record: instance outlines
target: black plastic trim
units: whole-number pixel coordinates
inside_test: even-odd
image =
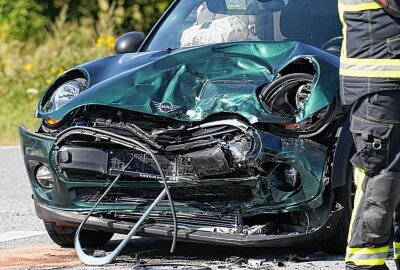
[[[183,241],[209,243],[218,245],[252,247],[278,247],[298,245],[313,241],[320,241],[329,238],[333,233],[342,215],[344,209],[342,207],[331,212],[326,221],[322,226],[317,229],[307,233],[302,233],[279,235],[241,235],[217,233],[181,228],[178,229],[178,240]],[[58,225],[76,227],[79,225],[86,215],[76,212],[72,212],[55,209],[49,207],[41,204],[35,201],[35,209],[38,217],[46,221],[54,222]],[[129,232],[135,223],[95,217],[90,217],[86,224],[86,229],[93,229],[125,234]],[[152,224],[146,224],[138,230],[138,235],[154,236],[162,238],[171,238],[173,233],[173,227],[164,226]]]
[[[80,172],[83,174],[89,172],[93,173],[106,174],[107,172],[108,152],[101,149],[85,147],[71,146],[62,146],[58,152],[57,156],[58,164],[59,168],[64,171],[69,172],[73,172],[77,173]]]
[[[161,16],[159,19],[154,25],[146,36],[144,40],[138,50],[138,52],[143,52],[147,51],[148,46],[150,42],[159,29],[162,24],[172,11],[177,5],[180,0],[174,0],[166,10]]]

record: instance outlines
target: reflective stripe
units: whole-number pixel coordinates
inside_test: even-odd
[[[345,11],[341,10],[342,5],[340,4],[339,3],[338,10],[339,14],[339,18],[341,22],[343,27],[342,30],[343,40],[341,48],[341,58],[347,56],[347,49],[345,44],[347,44],[347,24],[345,23],[344,16],[344,12]]]
[[[343,44],[341,52],[341,57],[340,61],[341,65],[339,71],[340,75],[344,76],[357,77],[380,78],[400,78],[400,59],[363,59],[347,58],[347,50],[346,46],[347,42],[347,25],[344,19],[344,12],[358,12],[368,10],[382,9],[382,6],[372,0],[340,0],[338,7],[339,11],[339,16],[343,26]]]
[[[360,11],[371,10],[382,9],[382,6],[379,4],[375,2],[370,2],[372,3],[366,3],[358,4],[352,5],[354,4],[347,5],[349,4],[343,4],[339,3],[339,11],[342,12],[355,12]]]
[[[384,253],[365,254],[347,254],[346,257],[349,260],[355,259],[360,260],[380,259],[386,259],[388,255],[388,252],[384,252]]]
[[[355,248],[347,247],[346,250],[347,255],[352,254],[350,255],[358,254],[363,255],[367,255],[381,253],[385,253],[387,254],[389,250],[389,245],[386,246],[374,248],[369,248],[365,247],[361,248]]]
[[[400,71],[400,65],[398,66],[391,66],[387,65],[383,66],[377,65],[366,65],[362,66],[356,65],[348,65],[342,64],[340,67],[345,70],[353,70],[372,71]]]
[[[400,68],[400,59],[364,59],[350,58],[342,57],[340,60],[341,64],[350,65],[359,65],[378,66],[396,66]]]
[[[394,253],[394,259],[400,259],[400,242],[395,242],[393,243]]]
[[[355,5],[369,3],[374,3],[374,0],[339,0],[339,3],[345,5]]]
[[[355,166],[353,174],[354,181],[356,188],[356,192],[354,200],[354,205],[350,224],[349,229],[348,238],[348,242],[350,242],[352,234],[353,234],[353,226],[356,215],[358,211],[359,205],[364,193],[362,188],[364,182],[366,178],[366,175],[365,170]]]
[[[384,265],[386,258],[382,259],[373,259],[369,260],[357,259],[347,259],[346,257],[345,262],[351,262],[358,266],[377,266]]]
[[[340,75],[350,76],[357,77],[368,77],[391,78],[400,78],[400,59],[359,59],[342,57],[340,60]]]
[[[346,251],[346,256],[345,261],[348,262],[353,262],[355,265],[360,266],[376,266],[383,265],[388,256],[389,246],[384,246],[386,247],[372,248],[352,248],[348,247]]]
[[[400,71],[376,71],[360,70],[342,69],[342,67],[339,71],[340,75],[345,76],[357,77],[376,78],[400,78]]]

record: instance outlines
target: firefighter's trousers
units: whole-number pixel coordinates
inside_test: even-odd
[[[346,254],[346,269],[388,269],[385,264],[389,250],[390,242],[393,240],[394,256],[398,270],[400,270],[400,187],[400,91],[385,91],[363,97],[354,104],[352,111],[350,129],[353,135],[356,149],[356,153],[351,160],[354,165],[354,179],[356,187],[356,192]]]

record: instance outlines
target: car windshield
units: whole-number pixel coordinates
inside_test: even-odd
[[[329,50],[330,46],[340,46],[341,36],[341,25],[338,17],[337,0],[181,0],[159,27],[147,47],[147,51],[156,51],[168,48],[172,49],[209,44],[237,41],[281,41],[288,40],[302,42],[323,49]]]

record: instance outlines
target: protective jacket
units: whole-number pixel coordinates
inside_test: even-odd
[[[340,65],[341,85],[341,94],[342,102],[346,105],[350,105],[363,96],[368,94],[390,90],[396,90],[400,89],[400,19],[393,16],[388,16],[386,10],[390,10],[391,13],[400,14],[398,9],[400,0],[339,0],[339,13],[343,26],[343,34],[344,40],[342,48]]]
[[[349,231],[348,245],[346,251],[346,269],[359,270],[389,270],[385,264],[389,250],[390,240],[392,235],[396,268],[400,270],[400,144],[397,143],[400,139],[400,19],[395,17],[400,13],[398,9],[400,0],[339,0],[339,11],[343,26],[343,35],[344,39],[340,61],[341,97],[344,104],[348,105],[352,104],[350,132],[352,132],[356,151],[351,161],[355,167],[354,176],[354,182],[357,188]]]
[[[400,1],[398,0],[374,0],[378,3],[383,7],[386,12],[392,16],[397,17],[395,18],[400,18]]]

